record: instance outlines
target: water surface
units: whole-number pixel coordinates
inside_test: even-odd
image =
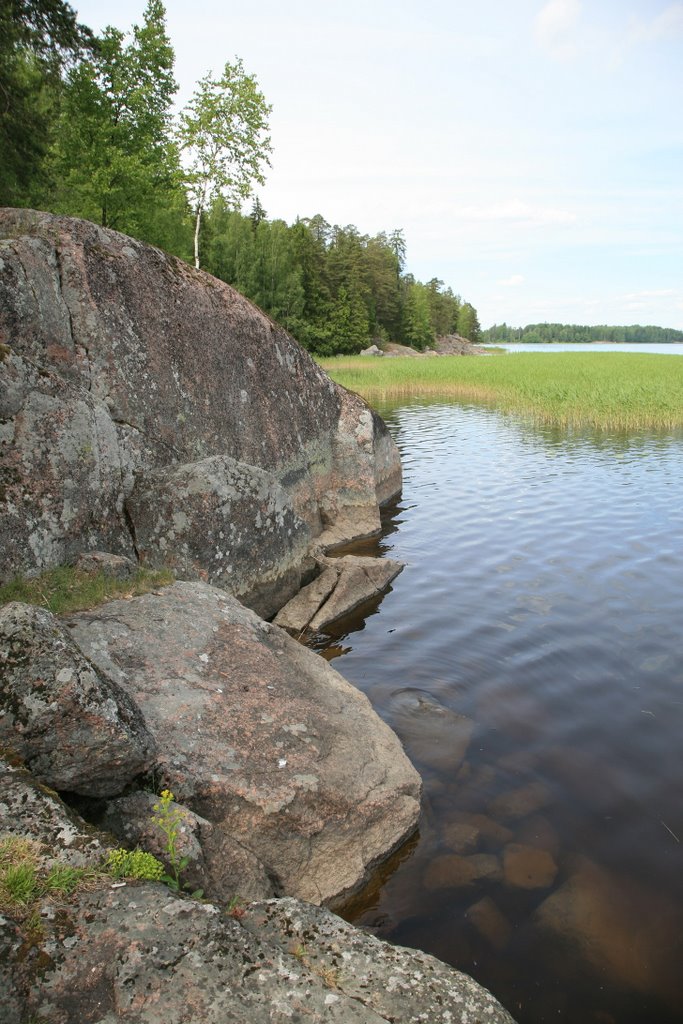
[[[402,453],[405,479],[402,501],[386,514],[384,537],[363,550],[397,557],[408,564],[386,598],[317,643],[398,732],[426,785],[420,833],[346,910],[347,916],[395,942],[422,948],[466,971],[491,988],[521,1024],[543,1021],[633,1024],[683,1021],[683,776],[681,761],[683,726],[683,434],[605,433],[537,427],[474,405],[419,402],[381,410]]]

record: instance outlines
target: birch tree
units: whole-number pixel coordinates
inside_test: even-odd
[[[272,108],[267,104],[254,76],[246,74],[240,58],[233,63],[227,62],[220,79],[214,79],[211,72],[201,79],[191,100],[179,118],[178,143],[185,170],[185,181],[195,220],[194,245],[195,267],[200,269],[199,242],[202,216],[214,199],[221,196],[230,207],[237,208],[250,194],[255,183],[264,184],[263,168],[270,165],[271,141],[268,135],[268,118]]]

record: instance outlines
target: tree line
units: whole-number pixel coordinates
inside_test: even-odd
[[[221,75],[201,78],[186,108],[174,116],[174,51],[167,33],[162,0],[147,0],[141,23],[126,33],[110,26],[99,36],[77,22],[75,12],[62,0],[0,0],[0,205],[29,206],[89,219],[165,249],[237,287],[315,353],[356,353],[373,341],[393,340],[424,350],[440,335],[458,333],[476,342],[481,334],[476,310],[436,278],[423,285],[405,270],[406,248],[402,230],[365,236],[354,226],[331,225],[319,214],[292,223],[269,219],[257,198],[249,215],[240,212],[245,201],[263,181],[272,153],[268,129],[270,109],[253,75],[247,74],[240,59],[226,63]]]
[[[494,325],[482,332],[482,341],[489,343],[585,343],[601,342],[624,343],[660,343],[683,342],[683,331],[648,325],[611,326],[605,325],[592,326],[549,323],[533,324],[518,328],[509,327],[504,323],[500,325]]]

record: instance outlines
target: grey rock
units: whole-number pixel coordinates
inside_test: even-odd
[[[103,675],[87,660],[57,619],[46,610],[14,602],[0,609],[0,744],[13,750],[22,758],[37,778],[54,788],[94,796],[116,795],[138,774],[151,764],[154,753],[154,742],[137,707],[121,688]]]
[[[308,629],[312,631],[322,631],[333,622],[352,611],[360,605],[383,592],[404,567],[403,563],[394,560],[349,555],[322,560],[322,574],[283,607],[274,619],[274,623],[299,636]]]
[[[375,344],[373,344],[368,347],[360,352],[360,356],[369,356],[380,357],[384,356],[384,351]]]
[[[5,355],[0,362],[0,426],[4,444],[0,470],[0,579],[75,560],[82,551],[103,550],[135,558],[137,515],[145,538],[155,510],[146,506],[142,496],[164,496],[166,514],[176,487],[198,486],[195,498],[186,505],[190,523],[181,531],[188,548],[177,557],[190,563],[188,570],[229,586],[227,564],[231,564],[242,595],[261,586],[252,603],[260,609],[285,602],[293,593],[306,530],[326,543],[339,543],[379,531],[378,506],[401,490],[401,470],[397,450],[383,422],[360,398],[335,385],[295,341],[232,288],[151,247],[87,222],[26,210],[0,210],[0,339]],[[220,540],[226,513],[208,476],[206,460],[226,458],[261,471],[277,484],[263,505],[258,485],[251,515],[247,515],[248,487],[240,492],[245,523],[250,527],[234,550],[235,560],[219,567],[215,557],[192,540],[206,529]],[[282,507],[285,526],[276,549],[269,532],[274,507]],[[251,556],[259,548],[268,549],[269,568],[263,581],[258,578],[263,566]],[[172,516],[160,525],[161,536],[170,539]]]
[[[228,904],[234,897],[246,902],[278,895],[278,888],[261,861],[241,843],[210,822],[179,804],[171,801],[170,808],[180,814],[181,820],[177,847],[178,857],[188,857],[188,863],[182,874],[182,880],[191,891],[201,889],[215,900]],[[154,820],[154,807],[159,798],[150,792],[137,792],[109,802],[101,823],[102,827],[115,836],[127,847],[139,847],[153,854],[170,869],[167,853],[166,837]]]
[[[216,456],[192,464],[147,474],[128,500],[127,506],[136,525],[136,544],[142,563],[151,566],[170,566],[183,579],[201,579],[227,590],[262,616],[269,616],[299,589],[301,572],[311,538],[310,529],[294,511],[289,495],[272,474],[256,467],[237,462],[227,456]]]
[[[417,688],[405,688],[397,691],[393,696],[390,707],[392,725],[403,742],[410,756],[425,766],[455,773],[464,760],[472,735],[475,723],[471,719],[446,707],[430,694]]]
[[[136,574],[138,567],[136,563],[130,559],[123,556],[101,551],[91,551],[80,554],[74,566],[77,571],[89,574],[96,574],[101,572],[107,577],[121,581],[129,580]]]
[[[179,801],[254,853],[287,893],[317,903],[338,900],[364,882],[372,865],[386,856],[414,831],[419,813],[420,781],[393,733],[374,712],[366,697],[345,681],[326,662],[276,627],[264,623],[227,593],[202,583],[177,583],[154,594],[109,604],[91,613],[81,613],[68,619],[72,637],[98,668],[125,689],[142,711],[158,746],[157,775]]]
[[[38,781],[22,766],[13,764],[6,758],[0,755],[0,839],[13,836],[31,839],[40,849],[40,861],[48,869],[57,864],[64,864],[75,868],[98,867],[108,850],[116,846],[111,836],[89,826],[74,812],[69,809],[56,794]]]
[[[512,1019],[491,994],[468,977],[425,954],[383,943],[325,911],[291,899],[254,904],[238,919],[222,914],[216,906],[176,898],[158,884],[146,883],[81,893],[58,918],[45,917],[43,938],[37,940],[28,958],[10,921],[0,921],[0,943],[5,971],[22,982],[13,990],[19,1012],[11,1021],[45,1017],[55,1024],[69,1024],[76,1021],[97,1024],[185,1024],[199,1020],[208,1024],[284,1024],[296,1019],[316,1024],[420,1024],[470,1024],[474,1021],[513,1024]]]

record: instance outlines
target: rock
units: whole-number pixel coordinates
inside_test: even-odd
[[[477,813],[463,813],[458,816],[461,820],[476,829],[482,841],[497,847],[503,846],[511,841],[513,837],[513,832],[509,829],[485,815]]]
[[[108,850],[116,845],[110,836],[89,826],[74,812],[69,809],[54,792],[42,785],[23,767],[12,764],[0,755],[0,839],[12,836],[28,838],[40,846],[40,861],[48,869],[58,863],[77,868],[98,867]]]
[[[560,841],[557,832],[546,818],[540,815],[535,815],[520,822],[515,834],[515,840],[519,843],[545,850],[555,858],[559,855],[560,847]]]
[[[384,356],[384,351],[375,344],[373,344],[368,347],[360,352],[360,356],[371,356],[380,357]]]
[[[520,819],[528,816],[548,805],[551,801],[550,792],[542,782],[531,782],[525,785],[503,793],[493,800],[488,809],[493,818],[514,819]]]
[[[455,772],[464,760],[474,727],[472,720],[449,709],[425,691],[414,688],[405,688],[395,692],[390,703],[390,722],[403,742],[410,756],[422,765],[442,771]]]
[[[169,566],[183,579],[202,579],[228,590],[260,615],[269,616],[299,590],[302,564],[305,560],[311,536],[309,528],[294,511],[289,495],[272,474],[224,456],[216,456],[199,462],[147,474],[128,500],[128,507],[135,524],[137,550],[143,563],[150,566]]]
[[[303,967],[329,984],[338,995],[341,1003],[348,998],[361,1008],[363,1022],[390,1021],[400,1024],[472,1024],[476,1021],[486,1021],[492,1024],[513,1024],[512,1019],[492,995],[467,976],[449,967],[425,953],[391,945],[361,931],[325,910],[304,905],[292,899],[270,901],[250,907],[243,920],[244,927],[261,939],[284,951],[293,947],[299,949]],[[353,1019],[341,1014],[339,1020]]]
[[[107,577],[121,581],[129,580],[136,574],[138,567],[136,563],[126,557],[106,552],[96,551],[81,553],[74,566],[77,571],[94,575],[101,572]]]
[[[404,564],[394,560],[349,555],[323,560],[324,569],[319,577],[297,594],[275,617],[274,622],[295,635],[299,635],[308,629],[315,632],[321,631],[368,600],[381,594],[404,568]]]
[[[300,558],[304,524],[310,535],[338,543],[380,530],[378,506],[400,491],[401,473],[397,450],[384,424],[359,397],[334,384],[295,341],[231,287],[153,248],[88,222],[26,210],[0,210],[0,342],[6,355],[0,362],[0,420],[4,445],[0,474],[0,580],[76,559],[85,550],[104,550],[135,559],[137,522],[154,522],[155,509],[143,502],[185,486],[198,488],[185,514],[198,513],[197,523],[182,524],[189,555],[210,578],[217,550],[225,560],[220,584],[230,589],[232,578],[247,586],[253,549],[269,548],[268,517],[284,500],[277,487],[286,491],[285,534],[292,524],[291,545],[281,544],[283,564],[271,566],[276,589]],[[226,544],[202,553],[193,535],[208,529],[219,539],[225,518],[212,470],[207,476],[206,460],[225,458],[243,476],[262,471],[251,516],[244,514],[249,531],[226,557]],[[275,481],[273,492],[260,504],[260,482]],[[169,536],[173,515],[167,507],[161,535]],[[254,564],[252,584],[256,587],[261,566]],[[260,593],[259,607],[267,605],[268,594]],[[238,492],[246,502],[250,486]]]
[[[459,854],[470,852],[476,848],[479,842],[480,836],[480,829],[470,822],[457,820],[447,823],[442,832],[443,843],[452,851]]]
[[[584,857],[577,857],[568,880],[539,906],[534,916],[535,923],[542,933],[544,941],[559,940],[562,950],[570,950],[572,957],[580,956],[600,979],[606,978],[628,990],[651,992],[680,1010],[680,938],[683,920],[680,907],[659,891],[611,873]]]
[[[480,934],[498,951],[502,950],[508,945],[512,930],[510,923],[491,898],[487,896],[468,908],[466,915]]]
[[[430,863],[427,869],[423,880],[425,888],[431,891],[452,888],[466,887],[482,880],[500,880],[501,876],[500,861],[495,855],[481,853],[470,856],[463,856],[456,854],[446,854],[435,857]]]
[[[83,655],[59,621],[47,610],[13,602],[0,609],[0,744],[12,749],[23,759],[36,777],[53,788],[94,796],[116,795],[137,775],[151,764],[155,751],[154,742],[137,707],[120,687],[98,671]]]
[[[535,847],[518,844],[510,844],[504,848],[503,865],[504,881],[511,886],[524,889],[548,888],[553,884],[558,870],[557,865],[552,856],[546,851]]]
[[[58,917],[47,915],[29,954],[9,920],[0,920],[0,948],[4,946],[4,970],[22,983],[14,987],[15,1020],[48,1019],[56,1024],[91,1021],[100,1024],[183,1024],[189,1020],[212,1024],[279,1024],[299,1018],[314,1024],[415,1024],[428,1019],[431,1024],[464,1024],[481,1019],[494,1024],[513,1024],[512,1019],[491,994],[468,977],[423,953],[391,946],[360,931],[326,911],[289,899],[252,905],[237,918],[220,913],[216,906],[177,898],[157,882],[79,893]]]
[[[456,334],[442,336],[436,339],[435,346],[436,352],[441,355],[473,355],[486,354],[486,350],[480,347],[473,345],[468,339]]]
[[[157,776],[180,802],[252,851],[278,880],[284,892],[317,903],[334,901],[362,884],[373,864],[386,856],[416,829],[421,783],[394,734],[373,711],[366,697],[345,681],[326,662],[276,627],[266,624],[224,592],[200,583],[177,583],[154,594],[110,604],[69,618],[71,635],[96,666],[125,689],[139,706],[158,745]]]
[[[91,1021],[100,1024],[185,1024],[189,1019],[207,1024],[283,1024],[299,1014],[312,1024],[389,1024],[418,1024],[428,1013],[430,1024],[464,1024],[481,1018],[494,1024],[514,1024],[492,995],[468,977],[427,955],[381,942],[324,910],[292,899],[262,901],[227,912],[225,908],[176,896],[160,883],[127,880],[125,885],[99,874],[68,897],[37,899],[27,911],[7,905],[0,916],[0,981],[3,997],[0,1018],[6,1024],[44,1019],[59,1024]],[[24,770],[0,763],[0,836],[19,835],[40,844],[40,862],[47,870],[55,865],[96,868],[110,846],[108,836],[88,827]]]
[[[211,898],[227,904],[236,897],[243,901],[263,899],[278,894],[278,888],[260,860],[238,841],[182,805],[171,801],[170,807],[181,814],[181,823],[177,849],[179,857],[187,857],[189,862],[182,875],[191,892],[198,889],[211,894]],[[101,823],[102,827],[117,837],[123,845],[132,848],[137,846],[153,854],[169,866],[165,836],[153,819],[158,798],[154,793],[138,792],[109,802]]]

